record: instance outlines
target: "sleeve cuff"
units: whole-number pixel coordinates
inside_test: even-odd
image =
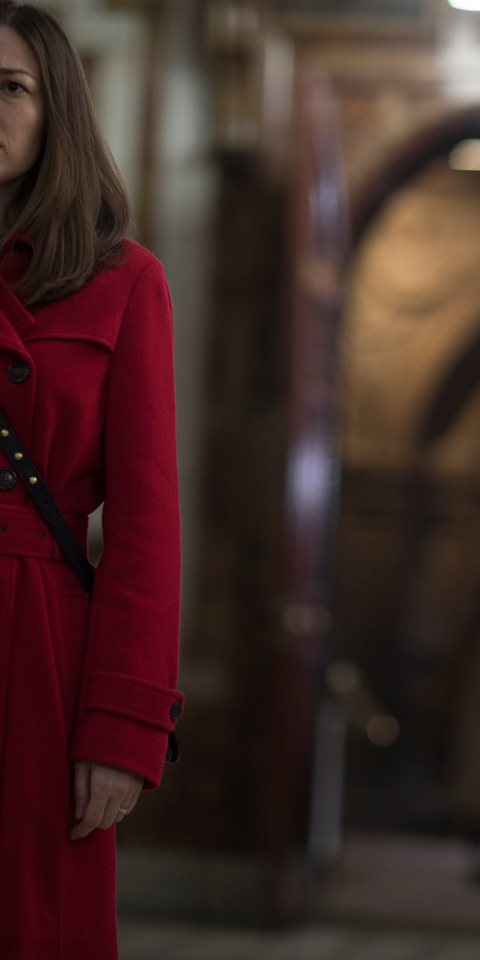
[[[144,789],[153,789],[160,786],[168,748],[168,734],[174,731],[177,722],[183,714],[184,694],[177,689],[156,684],[125,674],[99,670],[93,670],[89,676],[83,706],[72,733],[70,743],[70,760],[75,761],[83,760],[113,765],[144,777]]]
[[[183,714],[183,706],[184,696],[182,692],[173,688],[156,684],[125,674],[93,669],[90,675],[84,705],[86,711],[99,711],[121,715],[169,731],[174,730],[177,722]]]

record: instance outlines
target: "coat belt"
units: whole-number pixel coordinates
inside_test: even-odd
[[[2,504],[0,498],[0,554],[48,559],[57,562],[63,561],[68,563],[58,542],[38,511],[29,507],[24,507]],[[64,512],[65,519],[72,532],[86,555],[87,549],[88,515],[77,514]]]

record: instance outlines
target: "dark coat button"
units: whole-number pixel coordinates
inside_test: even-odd
[[[178,701],[174,703],[170,709],[170,718],[174,721],[178,719],[181,713],[181,703]]]
[[[0,471],[0,490],[7,490],[13,487],[16,483],[16,477],[15,473],[7,468],[2,468]]]
[[[21,360],[16,360],[11,363],[8,368],[8,374],[10,381],[17,383],[21,383],[30,376],[30,370],[27,364]]]

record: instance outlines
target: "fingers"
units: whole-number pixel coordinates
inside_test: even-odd
[[[101,797],[91,797],[88,803],[83,817],[79,823],[73,828],[70,834],[70,839],[79,839],[85,837],[95,829],[101,826],[104,815],[105,809],[107,802],[105,798]]]
[[[90,763],[87,761],[82,761],[75,764],[74,794],[75,808],[75,819],[79,820],[83,817],[88,801],[90,790],[89,786],[90,772]]]
[[[117,801],[109,800],[105,808],[103,819],[100,825],[100,829],[108,829],[116,822],[120,822],[126,814],[123,814],[119,811],[126,808],[126,802],[118,803]]]
[[[72,840],[83,838],[96,829],[108,829],[116,822],[120,822],[134,807],[142,790],[143,780],[125,771],[102,765],[86,762],[76,762],[75,767],[75,817],[81,821],[74,826],[69,835]],[[80,814],[77,818],[77,808]]]
[[[109,829],[115,822],[119,822],[132,811],[138,798],[138,794],[133,797],[131,790],[129,795],[120,800],[113,798],[109,799],[105,807],[103,818],[99,826],[100,829]]]
[[[141,789],[136,791],[120,805],[116,818],[116,822],[121,822],[124,818],[126,816],[130,814],[134,808],[140,795]]]
[[[131,813],[135,806],[143,789],[143,779],[139,780],[135,777],[135,781],[132,786],[128,796],[125,799],[120,805],[117,812],[116,822],[120,822],[123,818]]]

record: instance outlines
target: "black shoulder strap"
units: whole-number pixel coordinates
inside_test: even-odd
[[[88,560],[69,528],[60,509],[50,493],[42,476],[29,457],[14,431],[3,410],[0,409],[0,445],[52,532],[84,588],[91,594],[94,585],[95,568]],[[167,762],[176,762],[179,758],[179,751],[175,734],[172,730],[168,735],[168,749],[166,758]]]

